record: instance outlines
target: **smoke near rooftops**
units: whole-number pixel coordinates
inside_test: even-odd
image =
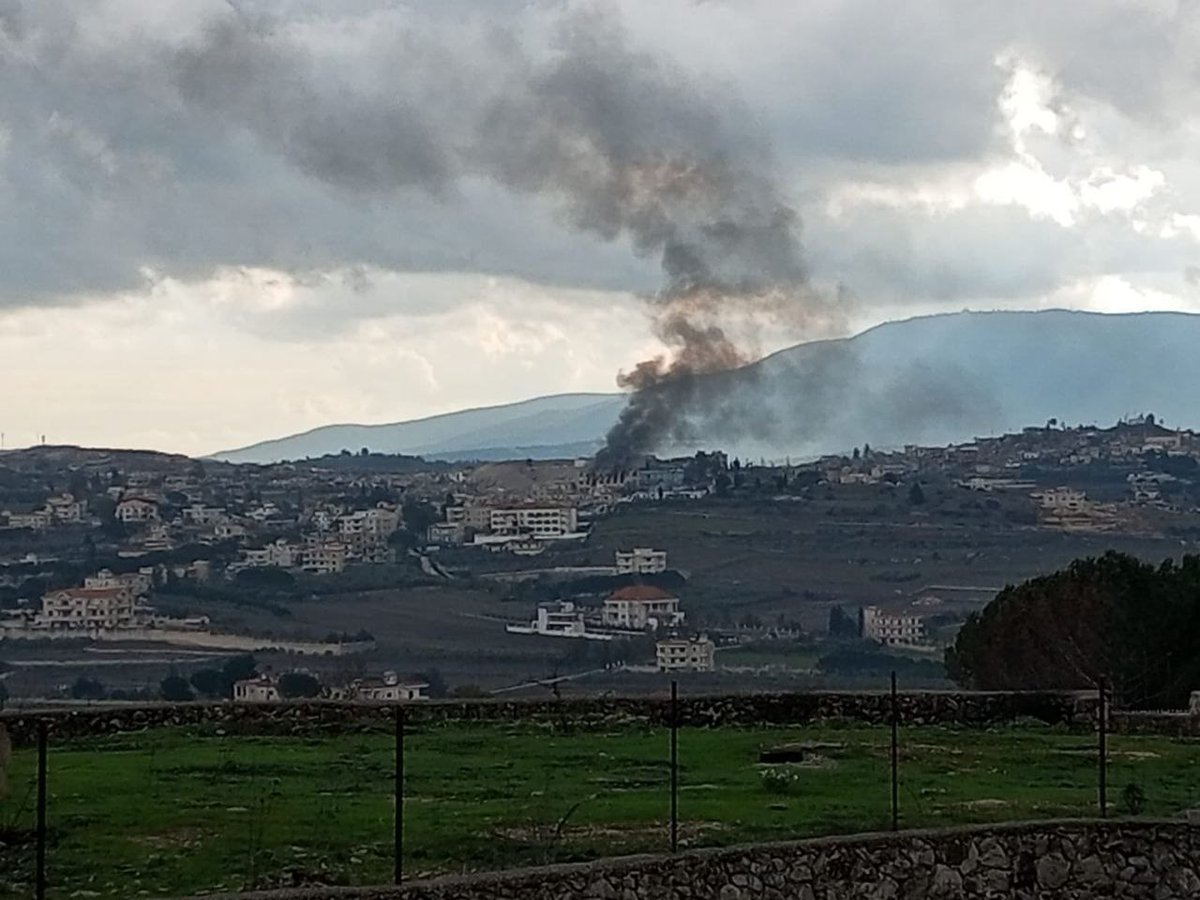
[[[380,37],[386,68],[352,73],[322,69],[297,34],[237,16],[211,26],[199,40],[172,51],[171,67],[182,98],[210,114],[215,127],[244,130],[312,176],[371,201],[413,189],[445,197],[464,179],[485,179],[550,201],[571,227],[606,241],[627,241],[635,254],[661,259],[662,283],[646,300],[654,331],[669,351],[618,376],[630,400],[598,460],[603,465],[625,465],[635,456],[685,438],[695,421],[721,412],[720,382],[702,377],[740,366],[758,357],[757,336],[765,326],[796,332],[813,316],[826,317],[837,307],[810,290],[798,236],[799,224],[774,177],[772,157],[759,129],[742,106],[663,61],[630,48],[619,26],[596,11],[565,15],[548,47],[535,55],[509,33],[491,28],[454,47],[431,34],[397,31]],[[753,410],[740,410],[738,418],[753,421]]]

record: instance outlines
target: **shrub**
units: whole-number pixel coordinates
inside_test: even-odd
[[[791,794],[799,785],[799,778],[798,774],[788,769],[779,767],[765,768],[761,773],[761,781],[763,789],[769,794],[780,795]]]
[[[1122,811],[1128,815],[1133,816],[1139,815],[1144,811],[1146,803],[1146,796],[1142,787],[1137,783],[1128,783],[1121,793],[1121,803]]]

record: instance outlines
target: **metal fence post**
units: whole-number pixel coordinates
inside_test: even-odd
[[[1108,718],[1108,686],[1107,679],[1102,677],[1099,681],[1098,734],[1099,741],[1098,750],[1098,800],[1100,817],[1104,819],[1107,815],[1107,740]]]
[[[46,871],[47,841],[47,788],[48,726],[45,720],[38,722],[37,802],[37,820],[36,825],[37,837],[36,860],[36,900],[44,900],[47,886]]]
[[[394,826],[394,884],[400,885],[403,878],[403,842],[404,820],[404,738],[405,712],[403,706],[397,706],[394,718],[395,732],[394,771],[394,795],[395,803]]]
[[[891,673],[891,744],[890,751],[891,773],[891,826],[893,831],[897,831],[899,827],[898,757],[898,722],[899,718],[898,703],[897,676],[894,669]]]
[[[678,850],[678,730],[679,718],[677,681],[672,680],[671,685],[670,726],[670,775],[671,809],[670,836],[671,852],[675,854]]]

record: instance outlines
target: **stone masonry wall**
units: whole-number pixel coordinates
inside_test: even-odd
[[[0,719],[17,745],[34,743],[39,723],[46,722],[51,738],[59,740],[169,726],[208,725],[226,730],[292,734],[384,729],[391,726],[396,706],[311,701],[267,704],[201,703],[96,706],[40,712],[12,710],[0,714]],[[713,696],[689,696],[678,699],[681,727],[780,725],[839,719],[882,725],[890,720],[890,696],[885,693],[808,692]],[[411,723],[541,721],[579,729],[597,729],[629,724],[660,726],[670,723],[670,700],[658,697],[629,698],[573,698],[556,701],[442,701],[405,705],[405,713]],[[911,692],[898,695],[900,721],[907,725],[941,724],[963,726],[990,726],[1028,717],[1052,724],[1088,724],[1095,704],[1094,696],[1065,692]]]
[[[686,852],[673,857],[631,857],[580,864],[438,879],[394,887],[358,888],[314,888],[239,895],[239,900],[544,900],[840,900],[847,898],[894,900],[1019,898],[1026,900],[1086,900],[1115,897],[1172,900],[1200,897],[1200,828],[1176,821],[1114,820],[1048,822],[874,835]]]

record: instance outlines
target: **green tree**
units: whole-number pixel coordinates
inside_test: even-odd
[[[859,637],[861,632],[858,622],[844,611],[841,606],[834,606],[830,609],[828,629],[831,638],[840,639],[855,639]]]
[[[107,696],[107,692],[100,681],[84,676],[80,676],[71,684],[70,694],[73,699],[80,700],[98,700],[103,699]]]
[[[197,693],[210,698],[230,697],[232,684],[221,670],[208,668],[199,670],[192,674],[189,680],[191,685]]]
[[[233,657],[225,662],[222,668],[222,673],[229,684],[253,677],[257,672],[256,659],[251,655],[247,654]]]
[[[925,500],[925,494],[919,482],[914,481],[911,485],[908,492],[908,501],[912,506],[924,504]]]
[[[9,697],[9,692],[6,684],[2,681],[0,681],[0,710],[3,709]]]
[[[321,685],[317,678],[308,673],[298,672],[289,672],[280,676],[278,680],[278,689],[281,696],[285,698],[310,698],[317,697],[321,690]]]
[[[969,617],[945,657],[949,675],[965,687],[988,690],[1080,689],[1093,688],[1102,677],[1111,683],[1117,703],[1134,708],[1180,708],[1200,681],[1200,656],[1195,649],[1200,641],[1200,557],[1188,556],[1156,566],[1114,551],[1097,558],[1077,560],[1063,570],[1004,589],[982,612]]]
[[[184,702],[194,700],[194,695],[188,681],[179,675],[172,674],[162,680],[160,684],[160,695],[163,700],[170,702]]]

